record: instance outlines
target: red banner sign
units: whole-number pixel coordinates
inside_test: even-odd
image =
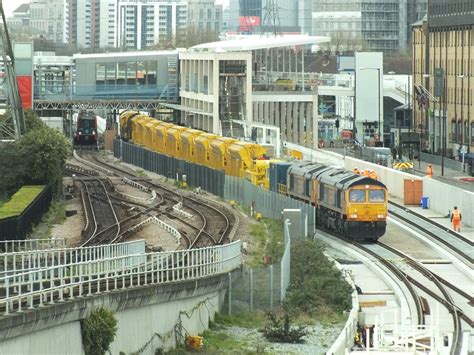
[[[33,93],[32,88],[32,76],[16,76],[20,95],[22,102],[22,106],[24,109],[28,109],[32,108],[33,99],[32,94]]]
[[[260,17],[258,16],[240,16],[239,21],[240,29],[238,29],[242,32],[251,32],[253,31],[253,27],[260,26]]]

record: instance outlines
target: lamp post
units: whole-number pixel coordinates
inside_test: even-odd
[[[360,68],[361,72],[363,70],[377,70],[378,76],[377,75],[378,81],[378,132],[379,142],[382,141],[382,146],[383,144],[383,138],[381,141],[380,127],[381,129],[381,109],[380,111],[381,105],[381,101],[380,94],[381,90],[380,77],[380,68],[366,67]]]

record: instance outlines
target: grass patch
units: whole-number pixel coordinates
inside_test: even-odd
[[[138,169],[140,170],[136,170],[135,172],[135,175],[138,177],[147,177],[147,175],[144,170]]]
[[[65,208],[65,204],[62,200],[60,201],[53,201],[49,209],[43,216],[40,223],[33,228],[32,235],[35,239],[47,239],[52,237],[51,233],[53,225],[58,224],[62,224],[66,219]]]
[[[268,219],[264,218],[261,222],[257,223],[251,224],[249,228],[249,233],[257,244],[250,254],[251,258],[248,262],[249,267],[255,267],[264,265],[264,257],[270,257],[273,263],[280,261],[284,251],[284,239],[283,222],[279,220]]]
[[[12,197],[9,201],[4,203],[0,210],[0,219],[5,218],[16,216],[20,215],[45,188],[42,184],[38,186],[24,186],[17,191]]]
[[[252,313],[242,313],[230,315],[224,314],[216,313],[214,321],[210,324],[212,329],[218,329],[222,326],[237,326],[243,328],[258,328],[264,325],[265,321],[265,316],[263,312],[254,312]]]

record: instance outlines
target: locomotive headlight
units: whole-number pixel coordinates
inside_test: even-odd
[[[77,133],[80,135],[82,135],[82,132]]]
[[[92,134],[93,135],[97,134],[96,133],[93,129]]]
[[[350,215],[350,218],[357,218],[357,214],[355,213],[354,213]]]
[[[382,219],[386,217],[385,216],[384,214],[378,214],[377,217],[378,218]]]

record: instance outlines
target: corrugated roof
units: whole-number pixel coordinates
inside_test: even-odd
[[[194,46],[189,49],[190,51],[203,52],[223,52],[246,51],[261,49],[305,45],[316,45],[329,42],[330,37],[298,35],[289,35],[287,36],[268,37],[256,36],[252,36],[248,38],[207,43]]]

